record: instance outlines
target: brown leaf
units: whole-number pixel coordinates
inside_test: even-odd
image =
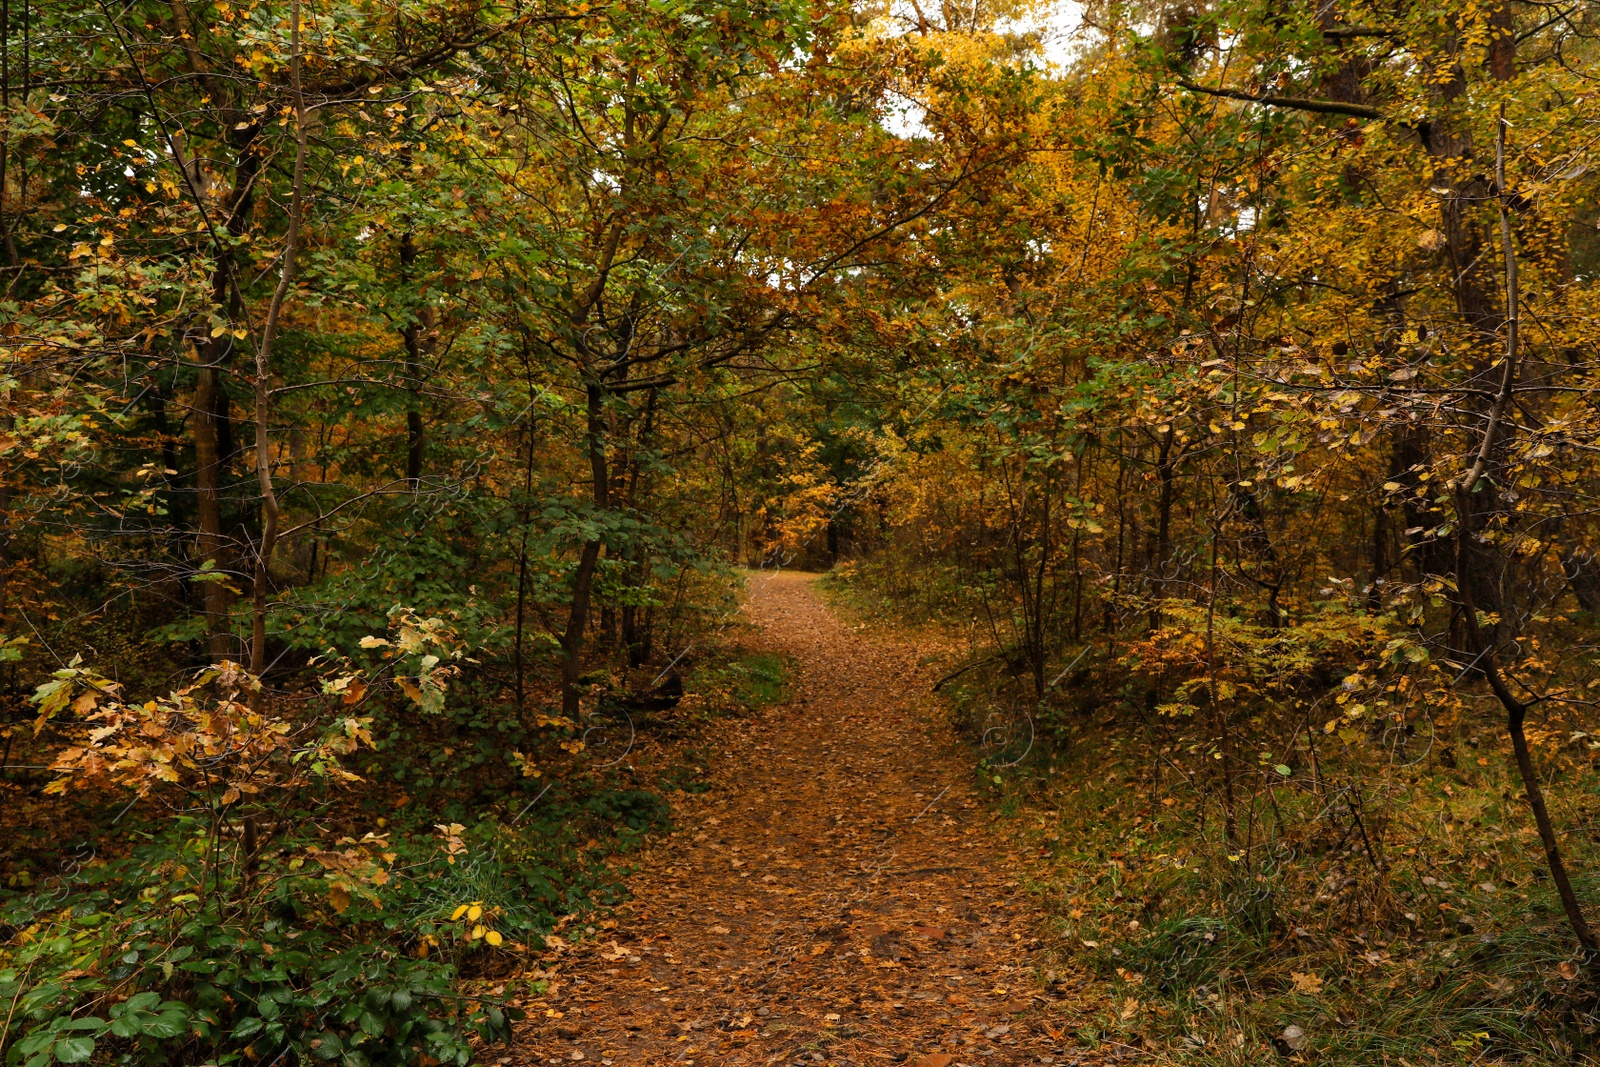
[[[954,1056],[944,1053],[930,1053],[916,1057],[909,1061],[907,1067],[947,1067],[954,1062]]]
[[[1575,979],[1578,974],[1578,967],[1571,960],[1564,960],[1558,964],[1557,969],[1558,974],[1564,979],[1569,981]]]

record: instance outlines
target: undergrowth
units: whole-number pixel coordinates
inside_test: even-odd
[[[220,746],[168,791],[128,797],[108,783],[67,787],[66,768],[7,783],[12,819],[57,802],[76,816],[44,822],[0,850],[0,1050],[8,1067],[87,1063],[263,1064],[325,1061],[347,1067],[461,1067],[509,1037],[521,997],[543,991],[538,957],[556,930],[586,936],[580,917],[621,901],[629,851],[671,825],[670,793],[703,790],[711,756],[703,728],[783,699],[789,666],[781,657],[715,648],[684,667],[683,700],[623,728],[608,712],[569,723],[548,715],[533,728],[465,680],[441,709],[420,711],[416,698],[373,705],[380,675],[350,674],[259,716],[236,692],[254,684],[241,672],[211,672],[202,683],[147,705],[117,703],[123,689],[77,669],[57,673],[121,717],[146,714],[145,733],[178,754],[212,742],[205,723],[228,718],[227,737],[281,729],[300,739],[324,722],[348,744],[267,748],[240,766],[240,747]],[[139,766],[145,750],[125,747],[122,765]],[[377,711],[377,720],[351,717],[345,709]]]
[[[1452,769],[1428,760],[1399,782],[1397,792],[1365,811],[1313,786],[1305,774],[1269,768],[1256,801],[1264,817],[1248,850],[1224,840],[1220,804],[1170,767],[1171,754],[1152,744],[1108,742],[1106,723],[1088,720],[1047,740],[1027,764],[984,779],[1035,856],[1032,887],[1046,908],[1053,947],[1046,967],[1055,981],[1086,981],[1103,994],[1106,1008],[1081,1021],[1077,1037],[1090,1046],[1130,1046],[1196,1065],[1253,1064],[1278,1055],[1346,1064],[1593,1063],[1597,1024],[1594,987],[1575,954],[1535,836],[1503,758]],[[1594,797],[1600,782],[1585,760],[1560,786],[1571,796]],[[1593,870],[1596,850],[1571,834],[1567,842],[1581,870]],[[1578,882],[1583,899],[1600,899],[1600,882],[1591,876]]]
[[[1030,856],[1028,882],[1047,919],[1047,948],[1039,960],[1041,981],[1091,1008],[1069,1024],[1079,1044],[1110,1054],[1213,1067],[1280,1061],[1379,1065],[1600,1063],[1595,982],[1572,940],[1494,708],[1482,697],[1435,709],[1425,729],[1400,734],[1336,717],[1324,728],[1269,743],[1272,710],[1237,717],[1232,837],[1214,747],[1196,741],[1192,720],[1150,712],[1145,680],[1094,664],[1036,704],[1002,662],[961,673],[943,686],[957,726],[978,748],[977,780]],[[1582,901],[1600,902],[1600,850],[1593,830],[1600,784],[1592,742],[1585,732],[1551,721],[1531,724],[1557,822]],[[827,584],[853,610],[893,620],[872,580],[851,569]],[[939,622],[937,611],[910,611],[911,622]]]

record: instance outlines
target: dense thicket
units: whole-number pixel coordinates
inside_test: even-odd
[[[37,835],[1,857],[15,896],[0,967],[11,1055],[31,1066],[128,1053],[209,1062],[238,1053],[467,1060],[466,1032],[504,1033],[498,1007],[450,1008],[449,986],[474,951],[547,926],[588,893],[583,826],[654,826],[660,802],[590,757],[623,707],[669,703],[726,618],[730,566],[854,561],[858,585],[969,634],[961,700],[1035,784],[1128,772],[1183,807],[1159,815],[1206,877],[1194,905],[1246,916],[1269,956],[1324,917],[1366,939],[1534,931],[1527,967],[1594,962],[1587,799],[1600,543],[1595,517],[1596,23],[1588,7],[1516,2],[1089,5],[1066,62],[1044,64],[1038,27],[1067,16],[996,3],[879,9],[794,2],[139,2],[93,6],[9,1],[0,11],[1,625],[8,801]],[[1548,1052],[1592,1034],[1577,986],[1561,985],[1523,1025]],[[1437,901],[1438,865],[1466,861],[1501,881],[1504,907]],[[33,893],[66,838],[130,809],[145,830],[80,835],[99,851]],[[1527,989],[1494,987],[1481,1014],[1501,1027]],[[535,834],[518,822],[552,787],[560,799]],[[1089,891],[1065,888],[1071,927]]]

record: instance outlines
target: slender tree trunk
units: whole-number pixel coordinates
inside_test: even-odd
[[[196,456],[197,544],[200,562],[226,574],[232,562],[223,515],[223,484],[233,449],[229,403],[222,376],[235,344],[231,328],[243,319],[244,309],[233,276],[232,252],[226,247],[217,247],[212,282],[213,306],[227,309],[227,327],[222,333],[202,338],[196,348],[199,364],[191,416]],[[261,165],[255,125],[240,134],[234,144],[238,153],[233,188],[227,198],[225,232],[235,240],[243,234],[253,207],[253,190]],[[208,634],[208,652],[214,661],[237,655],[228,620],[234,594],[221,578],[205,582],[204,600]]]
[[[1520,312],[1519,282],[1510,215],[1505,192],[1505,146],[1507,127],[1502,103],[1496,142],[1496,191],[1499,204],[1500,234],[1505,268],[1506,334],[1501,380],[1489,412],[1482,438],[1467,470],[1451,486],[1457,513],[1455,537],[1455,580],[1464,624],[1472,643],[1475,660],[1504,710],[1515,761],[1545,854],[1546,861],[1572,931],[1593,967],[1600,958],[1600,945],[1587,921],[1567,871],[1524,729],[1529,704],[1513,694],[1498,660],[1497,642],[1493,634],[1486,634],[1478,620],[1478,606],[1475,600],[1474,557],[1469,548],[1473,496],[1488,471],[1515,389],[1519,370]]]
[[[621,639],[629,667],[638,667],[648,660],[648,628],[651,615],[649,609],[629,604],[621,608]],[[643,476],[644,454],[649,447],[652,435],[657,391],[652,388],[647,395],[639,437],[631,465],[626,499],[629,509],[637,507]],[[635,581],[641,589],[650,584],[649,559],[638,544],[632,544],[627,551]]]
[[[257,547],[253,586],[251,671],[259,677],[267,666],[267,618],[271,579],[271,561],[278,537],[279,507],[274,485],[270,431],[273,351],[279,332],[283,307],[294,279],[304,208],[304,192],[308,139],[307,118],[301,85],[300,0],[293,0],[290,17],[291,45],[291,85],[294,98],[296,141],[290,205],[279,278],[267,310],[256,351],[254,389],[255,466],[262,503],[262,526]],[[259,688],[252,697],[253,703],[259,701]]]
[[[7,293],[19,276],[20,258],[14,239],[13,224],[6,211],[10,182],[10,131],[0,131],[0,233],[8,264],[14,273],[6,288]],[[10,0],[0,0],[0,111],[9,116],[11,103],[10,29]],[[17,214],[19,218],[26,206],[19,203]]]
[[[11,571],[11,531],[12,487],[10,470],[0,464],[0,633],[6,632]],[[19,258],[12,236],[11,224],[5,210],[9,193],[9,158],[10,138],[8,129],[0,132],[0,230],[9,266],[14,269],[19,266]],[[0,0],[0,114],[10,117],[10,0]],[[8,433],[14,428],[16,399],[11,397],[6,411],[0,417],[0,428]],[[0,772],[9,756],[11,737],[8,733],[6,757],[0,759]]]
[[[1220,698],[1215,655],[1215,619],[1217,588],[1222,574],[1219,553],[1219,546],[1225,514],[1214,517],[1211,535],[1211,552],[1204,646],[1207,680],[1207,694],[1218,739],[1218,764],[1224,811],[1224,829],[1226,842],[1230,848],[1235,846],[1238,839],[1234,782],[1234,754],[1228,710]]]
[[[214,364],[204,361],[199,369],[192,414],[196,467],[198,552],[202,565],[209,564],[215,572],[225,571],[227,564],[226,544],[223,536],[220,494],[221,465],[214,413],[214,394],[217,387],[217,370]],[[208,636],[208,652],[213,660],[224,660],[233,654],[232,641],[227,624],[231,596],[221,578],[211,578],[203,583],[203,596]]]
[[[528,403],[526,418],[527,430],[527,450],[524,477],[518,555],[518,579],[514,659],[518,716],[526,715],[526,670],[525,647],[528,538],[532,504],[532,486],[535,458],[535,444],[533,408],[536,391],[527,337],[523,335],[521,353]]]
[[[406,356],[405,372],[407,387],[411,397],[406,414],[406,478],[413,491],[419,486],[426,449],[426,438],[421,409],[421,395],[423,376],[423,330],[427,326],[424,311],[420,306],[412,310],[403,329],[403,337]],[[408,290],[413,281],[417,250],[413,230],[407,229],[401,239],[400,252],[402,283]]]
[[[580,694],[576,683],[580,674],[585,630],[590,613],[594,578],[603,545],[602,537],[594,537],[583,545],[574,579],[573,596],[567,626],[562,637],[562,694],[563,714],[570,718],[576,716],[580,709]],[[604,428],[606,394],[598,381],[587,385],[587,448],[591,467],[592,499],[598,515],[609,507],[609,477]]]

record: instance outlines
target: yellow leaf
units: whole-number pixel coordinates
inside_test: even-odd
[[[480,924],[473,927],[469,940],[478,940],[484,937],[486,930],[484,926]]]
[[[497,947],[501,945],[503,940],[502,936],[498,931],[490,930],[485,933],[484,939],[489,945]]]
[[[475,923],[483,916],[483,909],[478,906],[471,906],[467,913],[468,920]]]
[[[341,915],[347,910],[351,899],[349,891],[341,886],[334,886],[329,893],[329,898],[336,912]]]
[[[458,906],[453,912],[451,916],[451,921],[459,921],[463,915],[467,913],[468,909],[468,905],[462,905]]]
[[[1316,994],[1322,989],[1323,981],[1318,975],[1310,973],[1291,972],[1291,978],[1293,982],[1295,992],[1310,995]]]

